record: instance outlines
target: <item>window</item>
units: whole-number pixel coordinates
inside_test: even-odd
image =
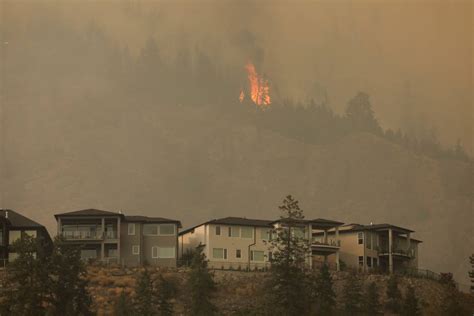
[[[221,248],[213,248],[213,258],[216,259],[227,259],[227,249]]]
[[[364,234],[363,232],[359,232],[358,235],[358,244],[364,244]]]
[[[236,251],[236,258],[241,258],[241,251],[242,250],[238,249]]]
[[[175,224],[161,224],[160,226],[159,224],[159,229],[160,235],[164,236],[175,235]]]
[[[263,262],[264,260],[264,251],[251,251],[251,261],[258,261]]]
[[[362,256],[360,256],[358,257],[359,261],[358,259],[359,263],[359,266],[363,266],[364,264],[364,257]]]
[[[270,238],[271,230],[266,228],[262,228],[261,230],[260,228],[260,236],[261,240],[270,240]]]
[[[373,258],[373,266],[375,269],[378,265],[378,259],[377,258]]]
[[[135,223],[129,223],[128,226],[128,235],[135,235]]]
[[[176,252],[176,248],[174,247],[159,247],[158,250],[158,257],[164,259],[175,258]]]
[[[9,243],[10,245],[14,243],[17,240],[21,239],[21,231],[17,230],[10,230],[9,233]]]
[[[305,236],[305,229],[300,227],[296,227],[294,228],[293,229],[293,233],[294,237],[299,238],[304,238]]]
[[[118,249],[108,249],[108,257],[111,258],[116,258],[118,253],[117,250]]]
[[[268,261],[272,261],[273,256],[271,251],[269,252],[268,253]]]
[[[17,259],[18,257],[18,253],[12,252],[11,251],[8,255],[8,261],[11,262]]]
[[[368,233],[367,238],[367,247],[368,249],[372,249],[372,234],[370,233]]]
[[[154,259],[158,258],[158,248],[157,246],[153,246],[152,249],[152,258],[154,258]]]
[[[35,230],[26,230],[28,231],[24,231],[25,235],[30,236],[28,237],[36,238],[37,236],[37,231]]]
[[[139,255],[140,253],[140,246],[138,245],[133,245],[132,248],[132,254],[135,255]]]
[[[221,227],[219,226],[215,226],[215,235],[216,235],[220,236],[221,234]]]
[[[240,228],[235,226],[229,226],[228,229],[228,236],[231,237],[240,237]]]
[[[367,265],[370,269],[372,266],[372,257],[367,257]]]
[[[156,236],[158,235],[158,225],[156,224],[144,224],[143,227],[143,235],[147,235]]]
[[[253,238],[253,228],[251,227],[242,227],[241,230],[241,237],[244,238]]]
[[[3,231],[0,227],[0,245],[3,245]]]
[[[92,259],[96,259],[97,257],[97,251],[94,249],[82,249],[81,252],[81,259],[85,260]]]

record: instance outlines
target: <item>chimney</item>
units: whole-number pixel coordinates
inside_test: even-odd
[[[5,218],[8,219],[8,211],[5,211]]]
[[[122,214],[122,211],[120,210],[117,212],[120,214]]]

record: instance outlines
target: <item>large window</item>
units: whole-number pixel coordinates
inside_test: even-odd
[[[37,231],[35,230],[27,230],[23,232],[26,233],[24,234],[30,237],[35,238],[37,237]]]
[[[372,266],[372,257],[367,257],[367,265],[370,269]]]
[[[266,241],[270,240],[270,238],[271,230],[267,228],[261,228],[260,231],[260,239],[263,240],[268,240]]]
[[[228,236],[231,237],[240,237],[240,227],[233,226],[229,226],[228,229]]]
[[[358,235],[358,244],[364,244],[364,234],[363,232],[359,232]]]
[[[219,226],[215,226],[215,235],[221,235],[221,227]]]
[[[160,224],[159,227],[159,234],[163,236],[171,235],[175,235],[175,224]]]
[[[253,228],[251,227],[242,227],[241,230],[241,237],[244,238],[253,238]]]
[[[223,248],[213,248],[213,258],[216,259],[227,259],[227,249]]]
[[[144,224],[143,227],[143,234],[146,235],[157,236],[159,231],[159,227],[158,224]]]
[[[367,233],[367,243],[366,241],[367,247],[368,249],[372,249],[372,233]]]
[[[140,253],[140,246],[138,245],[133,245],[132,248],[132,254],[135,255],[139,255]]]
[[[128,235],[135,235],[135,223],[128,223]]]
[[[305,229],[300,227],[296,227],[294,228],[293,229],[293,233],[294,237],[299,238],[304,238],[305,236]]]
[[[176,248],[174,247],[159,247],[158,250],[158,257],[164,259],[175,258],[176,252]]]
[[[21,239],[21,231],[17,230],[10,230],[9,233],[9,244],[11,245],[17,240]]]
[[[97,251],[94,249],[82,249],[81,252],[81,259],[85,260],[92,259],[96,259],[97,257]]]
[[[264,251],[259,251],[253,250],[255,251],[251,251],[251,261],[255,261],[262,262],[264,261]]]
[[[175,224],[144,224],[143,227],[143,233],[144,235],[153,236],[159,236],[157,235],[164,236],[170,236],[175,235]]]

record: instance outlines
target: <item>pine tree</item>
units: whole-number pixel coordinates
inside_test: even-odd
[[[396,275],[392,274],[389,279],[388,281],[387,288],[387,293],[386,291],[387,297],[386,308],[390,311],[395,313],[399,313],[401,309],[401,302],[402,298],[401,293],[398,287],[398,279]]]
[[[135,312],[139,315],[144,316],[148,316],[155,315],[155,310],[153,302],[154,302],[154,293],[153,282],[150,275],[149,271],[145,268],[141,273],[138,278],[137,282],[135,299],[134,306]]]
[[[365,293],[364,305],[363,309],[365,314],[370,315],[376,315],[380,314],[380,309],[381,309],[378,290],[376,285],[375,282],[371,282],[367,288],[366,295]]]
[[[342,294],[343,294],[344,314],[347,315],[355,315],[359,313],[361,308],[362,296],[361,285],[358,279],[356,274],[350,273],[348,278],[345,283]]]
[[[469,312],[465,310],[465,309],[461,303],[460,298],[460,294],[456,284],[453,278],[451,273],[443,273],[440,281],[443,285],[444,289],[443,308],[442,307],[444,315],[452,316],[469,315]]]
[[[417,316],[421,315],[421,311],[420,311],[418,299],[416,296],[415,290],[412,286],[408,286],[403,305],[402,311],[402,315],[405,316]]]
[[[14,242],[12,246],[18,257],[7,266],[6,279],[4,284],[4,288],[8,289],[2,296],[2,315],[43,315],[47,312],[45,304],[49,296],[50,284],[48,276],[48,259],[43,251],[44,249],[37,239],[24,235],[21,239]]]
[[[333,289],[333,282],[329,270],[329,268],[326,264],[322,266],[319,274],[316,279],[314,287],[316,295],[317,314],[326,315],[332,315],[334,311],[336,295]]]
[[[87,281],[85,277],[86,271],[84,264],[80,256],[80,246],[64,243],[61,239],[57,238],[54,243],[54,248],[51,256],[49,265],[51,284],[51,294],[50,298],[51,308],[50,313],[53,315],[87,315],[91,314],[90,310],[91,298],[87,291]]]
[[[309,245],[308,240],[304,238],[304,230],[302,226],[302,222],[304,218],[303,211],[299,208],[298,201],[293,199],[292,195],[288,195],[279,208],[282,212],[279,224],[271,232],[271,238],[269,248],[272,252],[272,263],[269,277],[266,282],[266,288],[269,289],[265,298],[267,313],[275,315],[300,315],[307,312],[309,303],[309,294],[308,283],[305,271],[305,260],[308,255]]]
[[[173,306],[170,300],[174,297],[175,289],[174,284],[160,274],[158,281],[158,291],[157,295],[158,313],[161,316],[166,316],[173,315]]]
[[[191,270],[189,274],[188,284],[190,293],[190,314],[196,316],[208,316],[215,315],[217,310],[211,301],[211,297],[216,288],[213,278],[207,267],[207,261],[204,254],[202,252],[202,246],[199,246],[195,251],[191,265]]]
[[[125,292],[124,288],[122,288],[122,290],[118,299],[117,300],[114,310],[114,315],[119,316],[129,316],[134,315],[133,311],[133,307],[132,303],[130,299]]]

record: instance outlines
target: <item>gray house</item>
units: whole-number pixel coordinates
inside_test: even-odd
[[[180,221],[158,217],[134,216],[126,216],[120,212],[113,212],[94,209],[79,210],[55,215],[58,227],[58,235],[62,236],[66,242],[82,245],[81,256],[84,260],[93,261],[101,261],[107,263],[117,263],[127,266],[135,266],[145,264],[173,267],[177,264],[178,247],[177,243],[178,229],[182,227]]]

